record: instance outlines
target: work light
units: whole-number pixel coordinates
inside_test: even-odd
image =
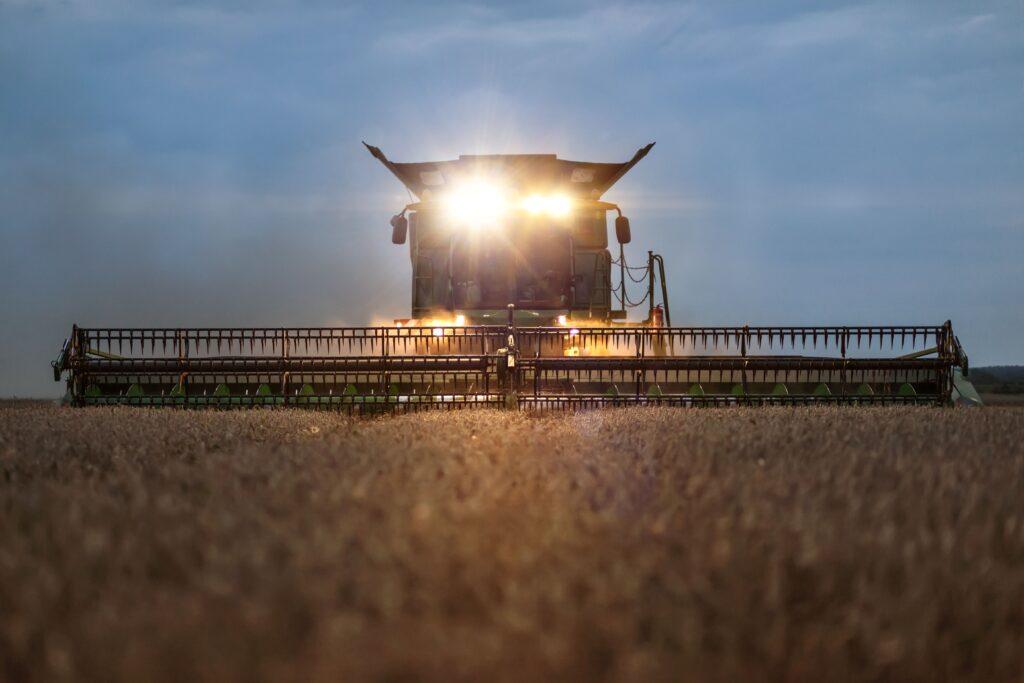
[[[459,185],[447,192],[441,200],[449,218],[456,224],[469,226],[474,228],[495,226],[512,210],[518,209],[534,216],[545,216],[558,219],[567,217],[572,209],[573,203],[570,197],[564,194],[531,194],[516,200],[510,199],[509,192],[500,185],[482,180],[474,180]]]
[[[506,192],[499,186],[483,181],[473,181],[456,187],[444,197],[443,203],[449,216],[455,223],[478,227],[489,227],[497,224],[507,211],[508,203]]]

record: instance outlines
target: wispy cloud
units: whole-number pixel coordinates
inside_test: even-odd
[[[872,51],[920,49],[923,45],[946,39],[953,33],[984,39],[985,33],[998,28],[993,14],[953,15],[943,12],[928,13],[918,11],[911,7],[890,3],[869,3],[850,6],[819,9],[765,18],[755,22],[721,22],[715,18],[713,12],[703,11],[679,33],[664,45],[665,50],[699,55],[706,58],[738,59],[748,61],[804,53],[813,49],[857,46]]]
[[[442,49],[470,45],[483,45],[513,48],[540,48],[554,46],[592,46],[605,47],[624,44],[653,34],[664,35],[674,30],[693,13],[689,5],[679,3],[659,4],[639,3],[592,7],[578,12],[567,12],[559,16],[524,18],[510,15],[501,9],[474,6],[455,12],[446,12],[427,25],[383,34],[375,40],[377,50],[389,53],[416,54]]]

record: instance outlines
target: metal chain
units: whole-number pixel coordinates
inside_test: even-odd
[[[646,274],[638,279],[633,277],[632,273],[627,269],[627,274],[631,281],[635,283],[640,284],[645,283],[649,277],[649,273],[644,273]]]
[[[632,307],[637,307],[645,303],[650,293],[648,290],[639,301],[633,302],[629,297],[627,292],[626,295],[626,300],[628,305]]]
[[[624,254],[621,259],[611,259],[611,264],[622,267],[632,282],[638,284],[643,284],[648,280],[651,274],[648,266],[631,266],[627,263]],[[651,293],[649,288],[645,290],[643,297],[638,301],[634,301],[631,299],[620,281],[620,286],[613,289],[614,295],[619,302],[622,308],[630,307],[635,308],[640,306],[646,302]],[[633,271],[642,271],[645,273],[638,279],[633,276]]]
[[[626,263],[625,268],[629,270],[644,270],[644,271],[648,270],[648,266],[631,266]],[[618,266],[622,263],[622,260],[619,260],[612,258],[611,263]]]

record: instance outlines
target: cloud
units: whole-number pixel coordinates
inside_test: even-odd
[[[794,57],[810,58],[826,49],[859,49],[869,53],[894,55],[908,51],[941,47],[941,42],[955,36],[961,39],[984,40],[1000,29],[992,14],[962,16],[943,12],[923,13],[907,6],[889,3],[870,3],[781,14],[750,22],[724,22],[707,10],[691,15],[693,19],[661,47],[665,51],[748,65],[767,59]]]
[[[596,47],[603,48],[632,42],[649,35],[671,32],[693,12],[687,4],[648,4],[638,3],[592,7],[581,12],[541,17],[513,17],[501,10],[476,6],[434,13],[434,20],[426,25],[384,34],[375,41],[375,49],[386,54],[412,55],[469,45],[485,45],[497,48]]]

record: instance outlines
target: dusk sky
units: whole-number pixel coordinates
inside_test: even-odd
[[[639,261],[650,248],[665,256],[675,324],[933,324],[950,318],[974,365],[1024,363],[1024,3],[1012,2],[829,4],[816,3],[663,3],[537,2],[508,7],[503,3],[200,3],[0,0],[0,396],[58,396],[49,365],[72,326],[203,326],[360,324],[409,315],[410,268],[407,248],[391,245],[388,218],[409,200],[402,186],[361,147],[364,139],[398,161],[456,158],[460,153],[543,152],[577,160],[624,161],[648,141],[658,141],[651,153],[607,195],[631,218],[633,241],[626,254]]]

